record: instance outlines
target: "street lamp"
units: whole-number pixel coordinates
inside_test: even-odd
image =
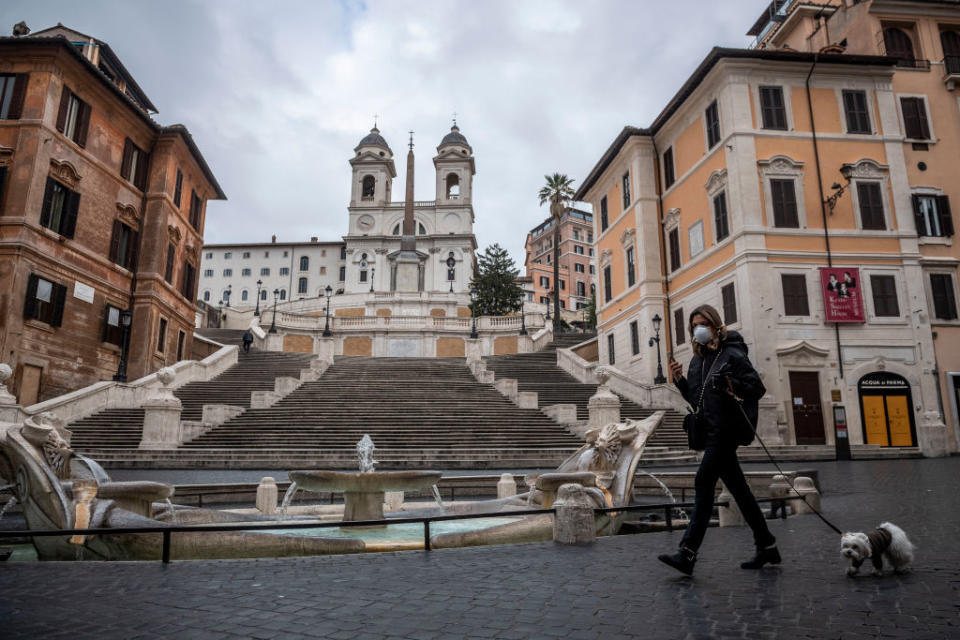
[[[323,337],[327,337],[331,336],[331,332],[329,328],[329,318],[330,300],[332,293],[332,287],[329,285],[327,285],[324,291],[326,299],[326,312],[325,327],[323,331]]]
[[[114,381],[127,382],[127,363],[129,343],[129,336],[132,319],[132,313],[128,310],[121,310],[119,321],[121,329],[121,356],[117,372],[113,378]]]
[[[256,306],[254,314],[255,318],[260,316],[259,304],[260,300],[260,293],[262,285],[262,280],[258,279],[257,283],[257,295]]]
[[[526,294],[521,289],[521,328],[518,335],[528,335],[528,333],[525,324],[525,312],[524,307]]]
[[[269,333],[277,333],[276,327],[275,325],[277,308],[277,304],[279,296],[279,289],[274,289],[273,293],[274,297],[273,313],[273,317]]]
[[[230,299],[232,292],[232,284],[228,284],[228,287],[226,292],[226,307],[230,308]]]
[[[371,267],[370,284],[370,293],[374,293],[374,285],[375,267]]]
[[[551,310],[550,303],[549,299],[553,296],[553,289],[548,290],[548,301],[546,307],[547,307],[546,314],[546,318],[545,318],[548,323],[551,321]]]
[[[456,260],[452,252],[451,252],[446,260],[446,264],[448,268],[448,279],[450,283],[450,287],[449,292],[454,293],[453,286],[454,279],[450,277],[450,273],[456,266]]]
[[[470,339],[477,339],[478,336],[476,328],[476,314],[475,309],[478,295],[476,288],[472,286],[470,289],[471,307],[471,314],[472,326],[470,335]]]
[[[660,328],[662,320],[659,314],[655,314],[652,321],[655,332],[655,336],[649,339],[648,345],[652,347],[655,343],[657,347],[657,375],[654,380],[654,384],[665,384],[667,381],[663,374],[660,347]]]

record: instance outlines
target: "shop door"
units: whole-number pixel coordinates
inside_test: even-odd
[[[804,372],[790,371],[789,375],[791,394],[791,403],[797,444],[826,444],[818,376],[817,372]]]
[[[864,377],[859,383],[865,444],[889,447],[905,447],[914,446],[916,442],[910,388],[906,380],[896,374],[876,373]]]

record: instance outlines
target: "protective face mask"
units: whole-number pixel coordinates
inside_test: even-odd
[[[711,329],[703,325],[698,325],[694,330],[693,337],[695,341],[702,345],[708,344],[713,336]]]

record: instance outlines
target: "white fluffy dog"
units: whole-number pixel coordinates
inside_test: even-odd
[[[857,574],[861,565],[868,559],[872,561],[874,568],[873,576],[883,575],[884,558],[895,573],[904,572],[912,561],[914,547],[903,530],[892,523],[884,522],[870,533],[852,532],[841,534],[841,552],[843,556],[852,560],[852,565],[846,570],[849,577]]]

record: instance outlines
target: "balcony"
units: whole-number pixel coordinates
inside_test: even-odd
[[[943,60],[945,76],[944,77],[944,82],[948,90],[953,91],[960,81],[960,56],[946,56]]]

